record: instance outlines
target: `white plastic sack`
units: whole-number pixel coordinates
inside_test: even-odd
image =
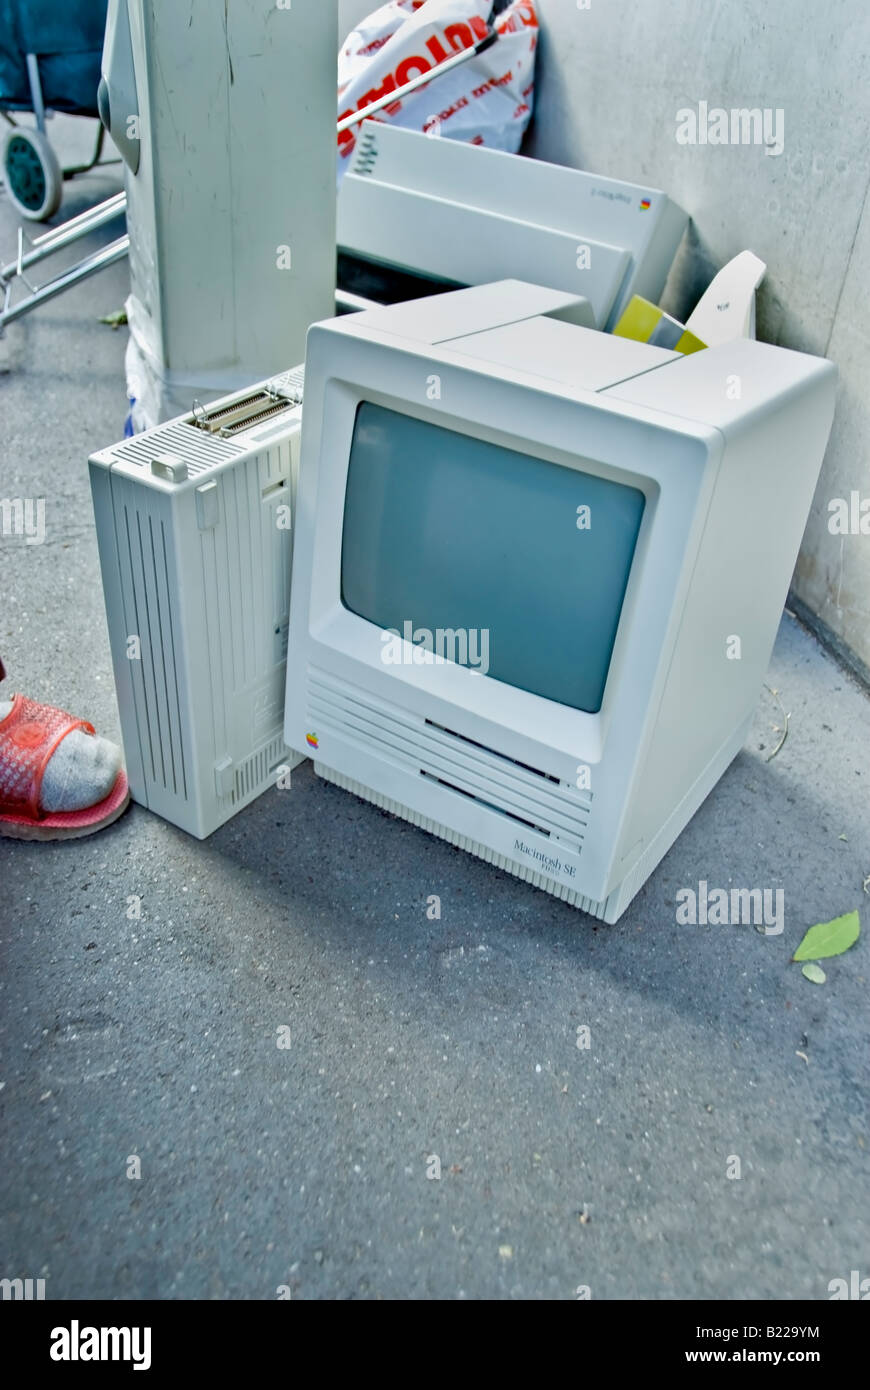
[[[435,80],[371,118],[432,134],[517,153],[532,114],[535,58],[539,26],[534,0],[516,0],[493,21],[500,40],[483,53],[447,73],[437,74],[438,64],[486,36],[493,16],[493,0],[390,0],[357,26],[340,49],[338,71],[338,118],[349,115],[431,69]],[[355,127],[339,136],[339,180],[347,167],[361,127]]]
[[[209,372],[205,374],[181,373],[165,368],[150,346],[147,319],[131,294],[125,304],[128,320],[129,336],[125,354],[125,370],[129,410],[124,431],[127,437],[152,428],[191,410],[195,398],[206,404],[226,394],[247,388],[251,383],[250,373],[240,369]]]

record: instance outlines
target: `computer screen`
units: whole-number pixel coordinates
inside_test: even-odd
[[[637,488],[510,449],[364,401],[357,409],[345,493],[341,572],[341,600],[347,609],[380,628],[406,635],[467,634],[464,643],[453,641],[453,658],[496,680],[588,713],[599,712],[645,503],[644,494]]]

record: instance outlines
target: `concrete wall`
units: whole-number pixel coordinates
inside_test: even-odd
[[[768,263],[768,275],[759,297],[758,337],[801,350],[831,356],[842,372],[835,426],[793,583],[800,613],[812,612],[864,672],[870,665],[870,535],[830,533],[828,502],[855,492],[870,500],[870,209],[870,9],[865,0],[629,0],[590,0],[586,9],[573,0],[537,0],[542,25],[536,114],[525,151],[540,158],[629,179],[643,179],[668,191],[692,216],[692,224],[665,291],[663,306],[678,317],[686,316],[718,267],[748,246]],[[784,149],[777,157],[758,145],[688,145],[676,141],[677,112],[705,101],[712,107],[782,109]],[[366,0],[340,0],[341,33],[374,6]]]

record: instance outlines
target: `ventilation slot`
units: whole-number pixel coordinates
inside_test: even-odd
[[[361,175],[368,175],[372,173],[377,162],[378,152],[376,137],[368,125],[364,124],[362,133],[359,138],[358,150],[353,167],[354,174]]]
[[[151,462],[155,455],[165,452],[175,453],[187,463],[189,475],[198,475],[226,460],[235,458],[244,451],[242,445],[210,435],[183,421],[144,434],[119,445],[113,451],[114,458],[131,462],[145,469],[150,469]]]
[[[516,821],[546,837],[578,852],[585,838],[592,811],[591,794],[428,719],[424,719],[322,671],[310,669],[308,715],[311,730],[319,734],[321,749],[326,749],[324,736],[330,735],[381,760],[394,769],[402,769],[413,778],[423,778]]]
[[[433,721],[425,719],[426,725],[448,735],[453,739],[457,740],[471,747],[479,749],[497,758],[503,763],[510,764],[537,777],[542,778],[558,786],[562,785],[559,778],[554,775],[548,774],[518,760],[507,757],[505,754],[499,753],[476,741],[471,739]]]
[[[270,484],[261,490],[261,498],[265,501],[287,490],[287,480],[282,478],[275,482]]]
[[[240,804],[260,794],[266,787],[279,766],[285,762],[288,752],[282,738],[278,737],[247,759],[235,770],[234,783],[231,799],[233,804]]]
[[[452,783],[421,769],[419,775],[466,798],[519,824],[548,838],[552,837],[550,830],[503,808],[485,800],[479,796],[469,792],[457,786]]]
[[[143,757],[146,764],[146,776],[178,797],[187,799],[186,770],[175,656],[174,625],[164,523],[137,509],[124,506],[124,538],[126,542],[126,565],[129,588],[124,594],[131,634],[139,637],[141,660],[130,662],[139,689]]]

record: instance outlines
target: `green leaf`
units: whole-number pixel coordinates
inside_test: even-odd
[[[818,964],[814,963],[803,964],[802,971],[803,976],[808,980],[816,984],[823,984],[826,980],[826,974]]]
[[[858,938],[860,931],[859,915],[856,910],[826,923],[815,925],[808,930],[793,957],[793,961],[801,961],[838,956],[850,948]]]
[[[106,324],[114,329],[116,329],[128,322],[127,315],[125,310],[118,310],[99,318],[100,323]]]

